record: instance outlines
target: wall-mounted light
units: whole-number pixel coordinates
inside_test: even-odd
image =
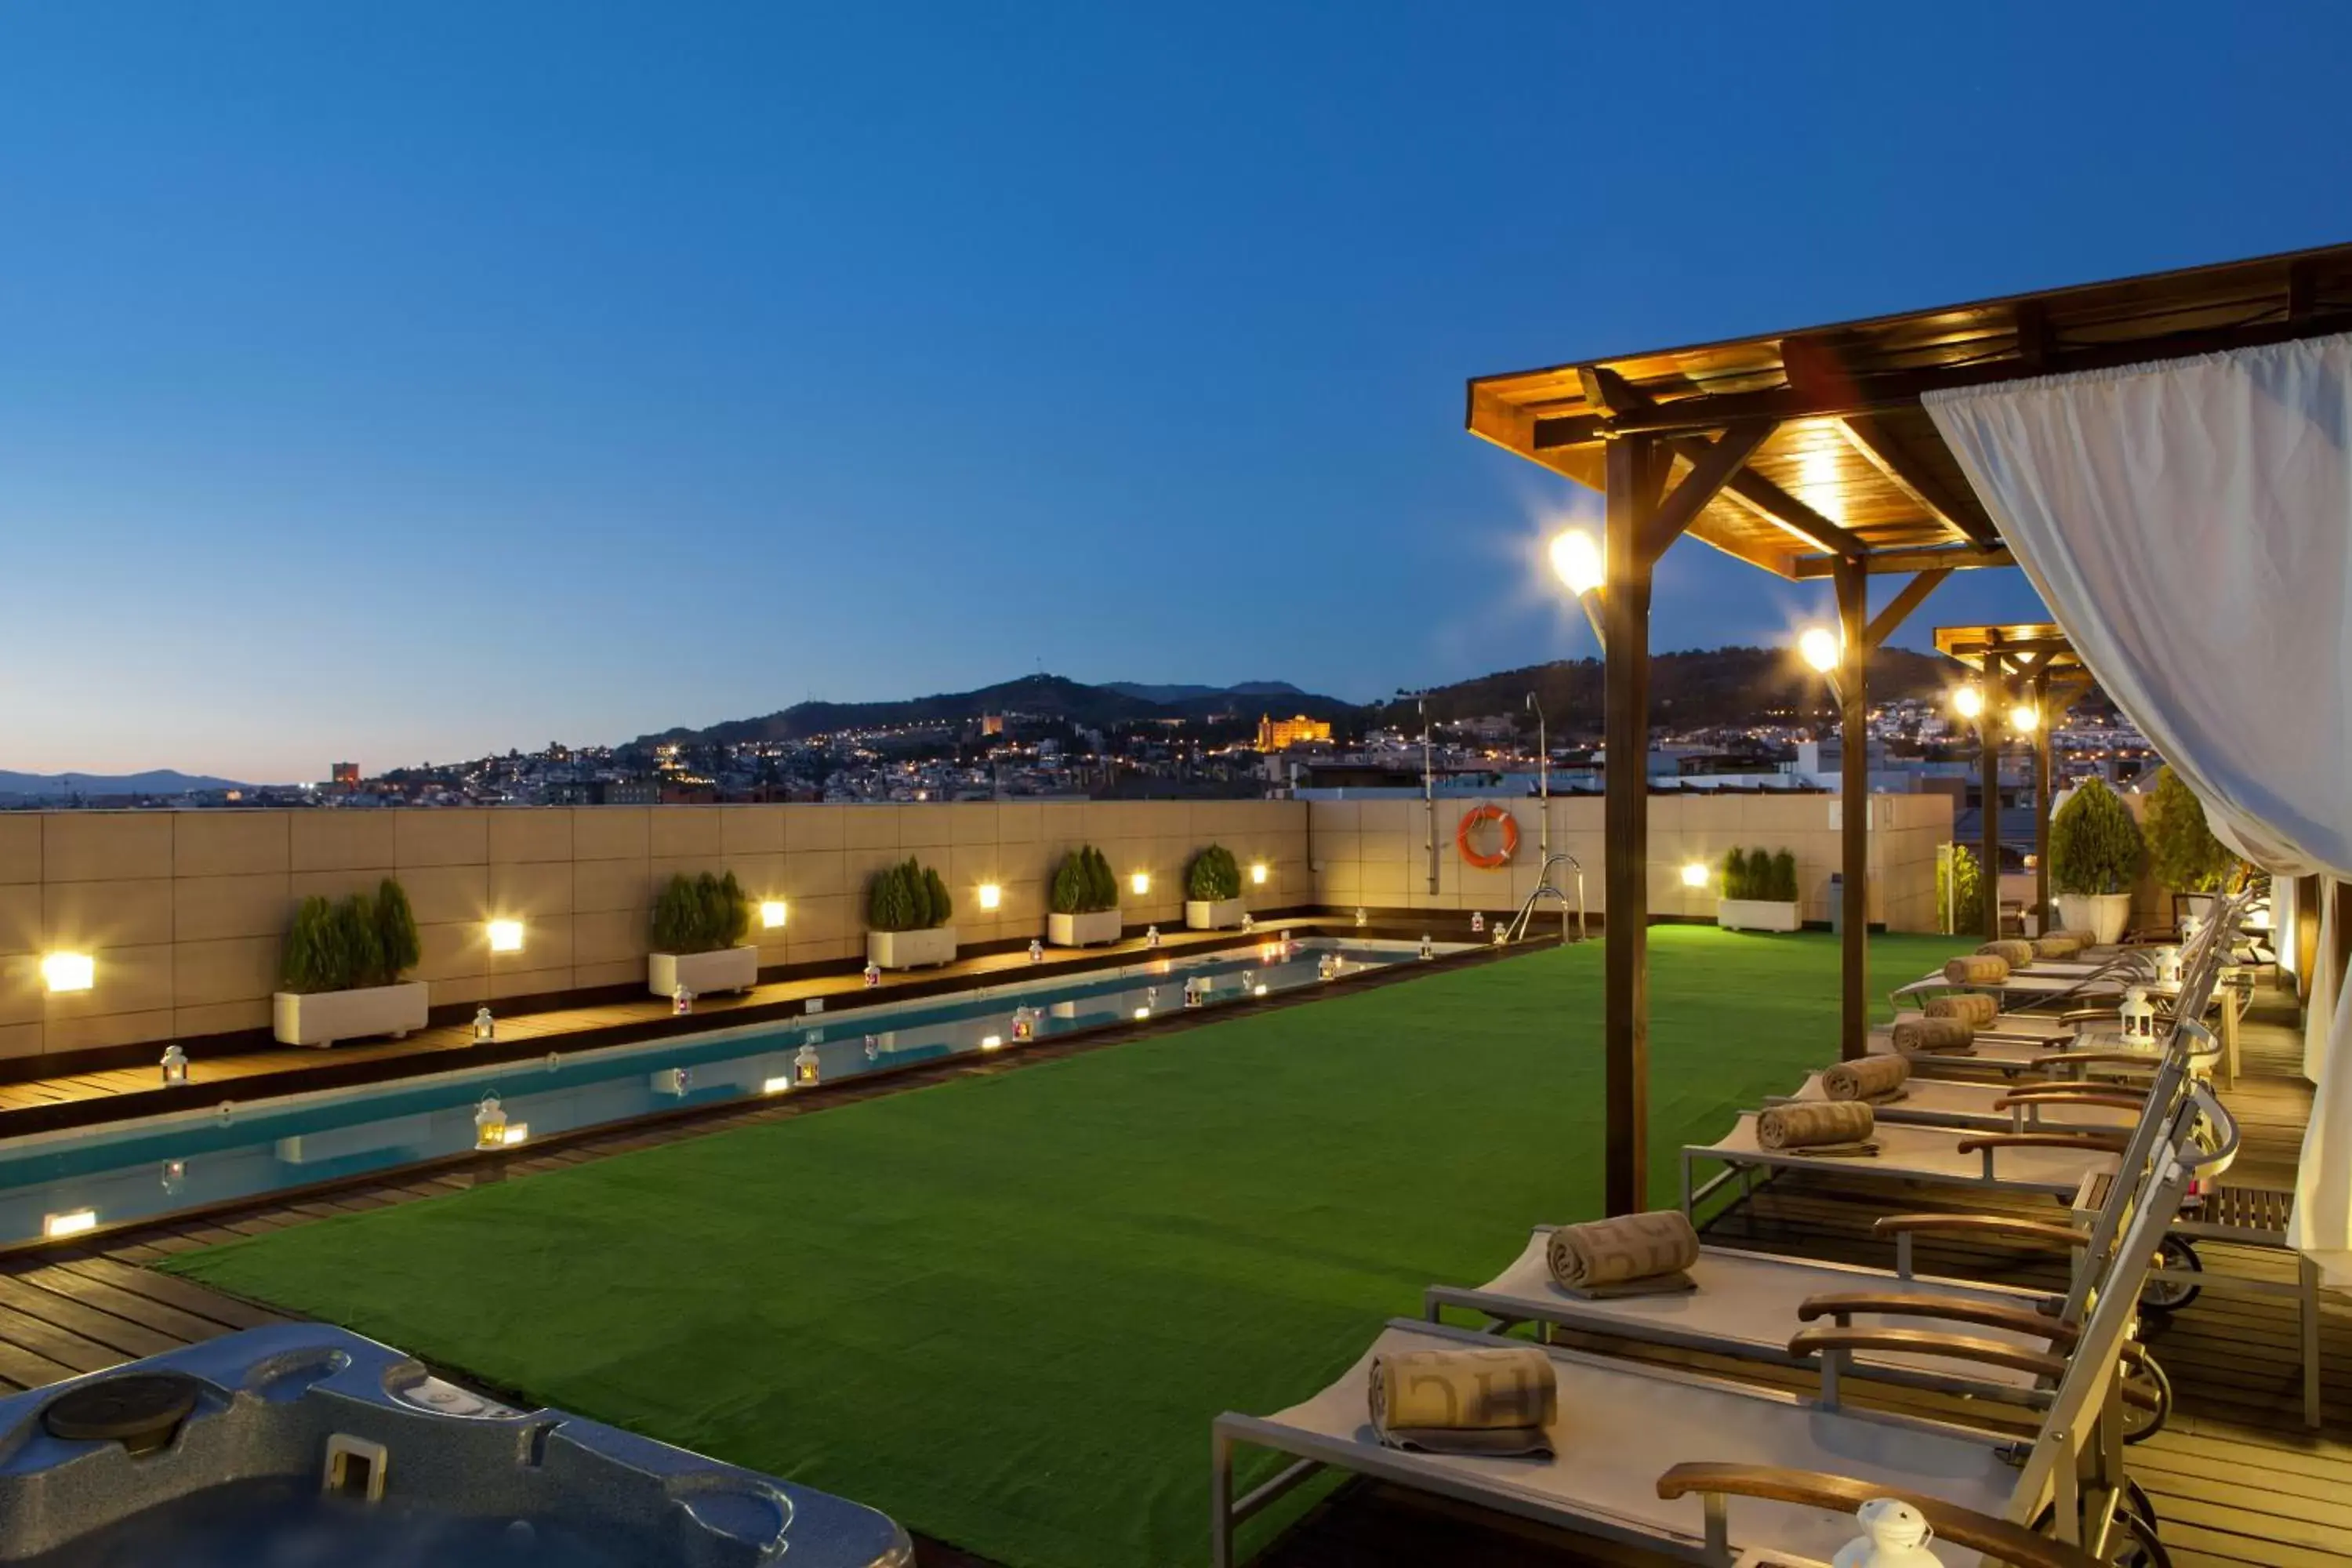
[[[524,944],[524,925],[520,920],[497,919],[488,921],[487,925],[488,950],[493,952],[517,952],[522,951]]]
[[[1798,649],[1801,656],[1811,668],[1822,674],[1831,674],[1838,668],[1843,659],[1843,647],[1839,637],[1825,627],[1814,626],[1802,631],[1798,640]]]
[[[1133,873],[1130,878],[1130,886],[1133,892],[1139,897],[1148,894],[1150,885],[1150,877],[1148,871],[1139,870]]]
[[[69,952],[56,952],[45,955],[40,962],[40,970],[47,991],[51,993],[82,992],[91,990],[94,984],[94,959],[90,954]]]
[[[1002,1037],[997,1035],[983,1036],[980,1043],[980,1048],[984,1051],[992,1051],[1001,1048],[1003,1042]]]
[[[96,1210],[85,1209],[46,1215],[43,1223],[43,1236],[52,1238],[74,1235],[93,1229],[99,1221]]]
[[[1255,885],[1265,885],[1268,879],[1268,868],[1264,862],[1253,863],[1250,871],[1251,881]]]
[[[992,883],[983,883],[978,889],[978,905],[982,910],[995,910],[1000,908],[1002,900],[1002,889],[1000,885]]]
[[[759,906],[761,924],[764,929],[773,930],[785,927],[788,916],[788,909],[785,901],[779,900],[763,900]]]
[[[1983,712],[1984,698],[1979,688],[1971,684],[1957,689],[1952,695],[1952,704],[1955,711],[1963,719],[1974,720]]]
[[[789,1076],[766,1077],[762,1083],[761,1091],[763,1095],[772,1095],[787,1092],[793,1086],[793,1079]]]
[[[1687,888],[1696,889],[1706,887],[1710,878],[1710,868],[1703,863],[1693,862],[1683,866],[1681,872],[1682,882]]]

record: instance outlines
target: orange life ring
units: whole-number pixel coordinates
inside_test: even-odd
[[[1463,816],[1457,827],[1456,839],[1457,848],[1465,864],[1481,868],[1496,868],[1507,864],[1515,855],[1519,843],[1519,832],[1514,816],[1499,805],[1486,804],[1475,807]],[[1481,852],[1473,847],[1472,837],[1480,825],[1490,821],[1500,823],[1501,839],[1499,850],[1491,854]]]

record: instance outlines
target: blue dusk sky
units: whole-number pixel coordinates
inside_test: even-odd
[[[1462,431],[1465,376],[2336,241],[2352,237],[2352,144],[2342,125],[2352,14],[2344,5],[1518,5],[267,4],[14,5],[0,22],[0,767],[108,772],[162,765],[271,780],[644,731],[835,700],[961,689],[1044,668],[1084,679],[1289,680],[1350,698],[1593,650],[1534,569],[1537,541],[1592,500]],[[1771,639],[1822,612],[1825,597],[1685,543],[1664,563],[1654,613],[1662,648]],[[1947,586],[1915,626],[2032,609],[2014,572]]]

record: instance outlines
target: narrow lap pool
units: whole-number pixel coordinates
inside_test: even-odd
[[[947,996],[722,1030],[698,1036],[454,1071],[370,1088],[288,1097],[68,1131],[38,1134],[0,1144],[0,1244],[89,1230],[383,1170],[480,1147],[477,1110],[486,1094],[499,1097],[507,1146],[686,1105],[757,1099],[929,1059],[994,1050],[1029,1034],[1037,1037],[1182,1010],[1189,981],[1206,1007],[1415,959],[1415,944],[1317,939],[1292,944],[1286,958],[1273,944],[1192,958],[1167,958],[1086,975],[1003,984]]]

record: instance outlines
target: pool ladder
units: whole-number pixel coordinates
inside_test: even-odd
[[[1515,942],[1523,940],[1537,905],[1548,896],[1561,905],[1561,942],[1587,940],[1583,879],[1580,863],[1566,852],[1555,852],[1545,858],[1538,881],[1505,931],[1506,941]],[[1570,935],[1570,898],[1552,881],[1553,868],[1564,864],[1573,871],[1576,888],[1573,900],[1574,936]]]

